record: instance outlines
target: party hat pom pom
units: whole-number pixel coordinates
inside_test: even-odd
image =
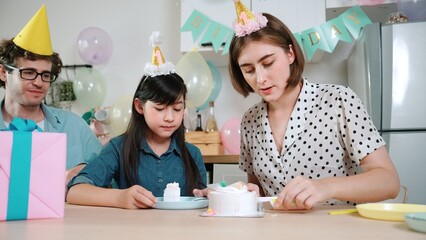
[[[158,47],[159,47],[159,46],[162,42],[162,37],[158,31],[154,31],[151,35],[149,39],[149,43],[153,48]]]

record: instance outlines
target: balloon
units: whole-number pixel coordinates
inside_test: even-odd
[[[105,64],[109,59],[112,54],[112,50],[113,46],[112,41],[108,34],[102,29],[97,27],[88,27],[81,31],[77,39],[77,45],[79,54],[82,59],[87,63],[92,65]]]
[[[221,89],[222,84],[222,80],[221,75],[219,71],[216,67],[215,65],[208,61],[207,62],[207,63],[212,74],[213,83],[212,90],[207,100],[200,106],[197,108],[200,110],[208,108],[211,101],[215,101],[218,96]]]
[[[409,21],[419,21],[426,20],[426,0],[398,0],[397,3],[397,7],[398,11],[402,12],[408,17]]]
[[[126,96],[122,96],[115,101],[112,106],[111,110],[111,114],[110,118],[111,126],[115,134],[115,135],[119,135],[125,132],[125,130],[126,130],[131,117],[133,100],[133,96],[129,95],[124,95]]]
[[[237,117],[236,117],[229,119],[223,126],[220,133],[221,139],[222,142],[225,149],[231,154],[237,154],[237,156],[240,152],[240,125],[241,119]]]
[[[73,81],[73,89],[77,99],[86,106],[90,108],[93,108],[101,106],[105,98],[106,94],[107,87],[106,82],[103,76],[100,72],[95,69],[91,68],[79,68]]]
[[[185,54],[179,61],[176,66],[176,71],[183,79],[185,83],[188,90],[187,103],[187,107],[191,108],[195,108],[203,104],[208,98],[212,90],[212,74],[209,67],[207,63],[198,51],[192,51]]]

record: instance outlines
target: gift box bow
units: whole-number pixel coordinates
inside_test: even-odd
[[[9,128],[5,129],[2,130],[5,131],[18,131],[31,132],[35,130],[42,132],[40,131],[42,131],[40,127],[32,120],[19,118],[14,118],[10,124],[9,123]]]
[[[0,136],[2,143],[0,146],[0,220],[15,220],[39,218],[56,218],[63,217],[65,186],[66,137],[65,133],[43,133],[34,121],[26,119],[16,118],[10,124],[8,130],[0,132]]]

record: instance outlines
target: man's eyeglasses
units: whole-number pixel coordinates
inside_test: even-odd
[[[43,72],[40,73],[33,69],[19,69],[15,67],[5,64],[3,64],[6,68],[19,71],[20,75],[21,78],[25,80],[35,80],[40,74],[42,82],[49,82],[51,83],[55,81],[57,77],[57,75],[53,74],[52,73],[47,71]]]

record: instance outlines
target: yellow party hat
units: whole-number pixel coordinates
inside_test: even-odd
[[[13,40],[16,45],[28,51],[36,54],[49,56],[53,54],[47,17],[46,8],[44,4],[27,24],[17,35]]]
[[[262,28],[266,26],[268,21],[262,14],[258,13],[253,13],[240,1],[242,0],[234,0],[236,13],[237,14],[237,18],[233,25],[233,26],[236,36],[241,37],[245,36]]]
[[[237,20],[239,24],[243,24],[244,25],[250,20],[254,20],[255,18],[255,17],[251,11],[239,0],[235,1],[234,0],[235,6],[235,8],[237,16]]]
[[[154,76],[163,75],[173,73],[175,72],[174,66],[171,62],[167,62],[164,57],[159,46],[161,43],[161,37],[159,32],[158,31],[154,31],[150,37],[150,43],[153,48],[151,63],[147,63],[146,62],[144,71],[145,75]]]
[[[151,63],[156,66],[160,66],[160,65],[165,63],[165,59],[163,55],[159,46],[155,46],[153,50],[152,56],[152,60]]]

